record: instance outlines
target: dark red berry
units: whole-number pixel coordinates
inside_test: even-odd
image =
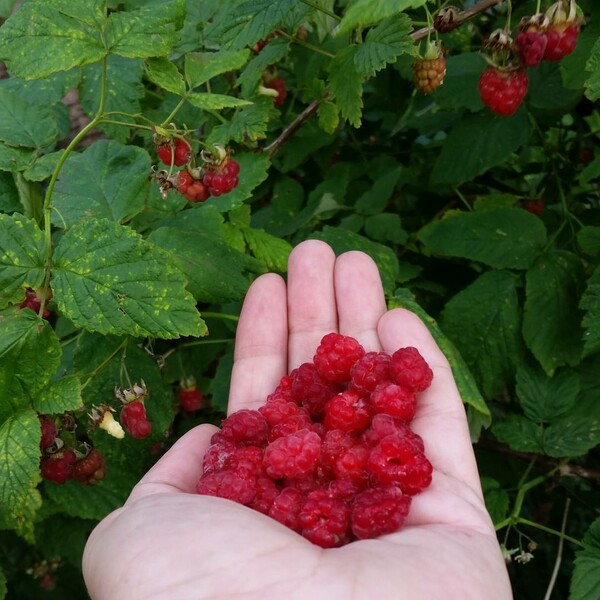
[[[551,24],[546,32],[547,42],[544,54],[544,60],[553,61],[558,61],[570,54],[575,50],[580,32],[580,27],[579,23],[567,23]]]
[[[542,215],[545,209],[545,202],[541,199],[534,199],[530,200],[525,200],[521,203],[524,210],[538,216]]]
[[[265,83],[265,87],[270,88],[276,90],[278,94],[275,98],[275,106],[280,106],[285,101],[287,94],[286,85],[284,80],[280,77],[275,77]]]
[[[48,456],[43,456],[40,463],[42,477],[47,480],[59,484],[63,484],[68,480],[72,478],[73,472],[73,467],[77,459],[75,452],[71,449],[66,449]]]
[[[484,70],[480,77],[479,84],[479,89],[482,102],[492,111],[503,116],[509,116],[515,113],[525,98],[528,88],[528,76],[524,69],[508,70],[503,70],[490,66]]]
[[[202,405],[203,396],[201,391],[196,386],[191,388],[181,388],[178,392],[178,398],[182,409],[186,412],[194,412],[200,409]]]
[[[50,447],[54,442],[58,434],[58,430],[54,422],[50,417],[46,416],[40,416],[41,436],[40,444],[40,448],[43,449]]]
[[[142,401],[136,400],[137,401],[130,402],[124,405],[121,411],[120,420],[130,435],[137,439],[143,439],[151,434],[151,425],[147,419],[145,406]]]
[[[173,141],[160,144],[157,148],[157,154],[159,158],[164,164],[169,165],[181,166],[187,163],[191,157],[191,148],[187,142],[179,138],[175,138]]]
[[[73,465],[72,478],[85,485],[95,485],[105,477],[106,467],[104,457],[98,449],[94,448],[86,456],[80,459]]]
[[[346,502],[329,496],[326,490],[316,490],[307,496],[298,514],[298,525],[303,536],[315,544],[325,548],[330,548],[342,545],[348,540],[348,530],[350,514],[350,510]]]
[[[318,434],[308,429],[304,429],[286,436],[278,438],[266,447],[263,460],[266,473],[271,477],[275,479],[286,477],[291,478],[304,477],[313,472],[316,468],[320,454],[321,440]]]

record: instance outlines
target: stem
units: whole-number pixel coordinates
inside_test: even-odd
[[[519,518],[516,523],[530,526],[545,532],[559,537],[580,547],[584,547],[584,544],[579,540],[563,533],[524,518]]]
[[[211,312],[207,312],[203,311],[201,314],[204,319],[204,317],[209,318],[218,318],[222,319],[235,321],[239,321],[239,317],[238,315],[234,315],[222,313]]]
[[[507,0],[507,17],[506,21],[505,30],[510,34],[511,26],[512,8],[512,4],[511,0]]]
[[[199,340],[183,344],[175,348],[169,350],[161,356],[162,361],[165,361],[168,357],[172,355],[176,352],[184,348],[188,347],[208,344],[225,343],[229,343],[233,341],[230,337],[229,339],[203,340]]]
[[[128,343],[128,338],[125,338],[122,342],[104,361],[89,374],[86,380],[81,387],[82,391],[86,387],[99,372],[104,369],[121,350],[126,348]]]
[[[182,97],[178,103],[173,110],[163,122],[160,126],[164,128],[166,127],[170,124],[177,113],[185,103],[186,99],[185,97]]]
[[[338,21],[341,21],[341,17],[340,17],[331,11],[325,8],[320,6],[309,0],[301,0],[301,2],[317,10]]]
[[[563,515],[563,519],[561,527],[561,535],[558,546],[557,555],[551,578],[543,600],[550,600],[557,578],[562,558],[564,543],[564,538],[568,513],[571,500],[567,498]]]
[[[286,32],[281,30],[277,30],[277,34],[283,37],[285,37],[298,44],[308,49],[328,57],[334,59],[335,55],[322,49],[319,47],[299,39],[294,36],[289,34]]]
[[[154,132],[154,127],[153,127],[120,121],[110,119],[102,118],[98,123],[105,124],[110,124],[122,126],[127,127],[134,129],[140,129],[149,131]]]
[[[453,186],[454,191],[461,201],[469,211],[473,210],[464,196],[460,191],[457,186]]]
[[[536,10],[534,14],[539,14],[541,11],[541,0],[537,0],[536,6]]]

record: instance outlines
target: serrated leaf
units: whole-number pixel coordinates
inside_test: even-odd
[[[592,275],[587,282],[587,287],[581,299],[580,307],[585,313],[582,323],[584,330],[583,338],[584,342],[584,349],[583,356],[588,356],[593,354],[600,349],[600,267],[596,267]]]
[[[396,244],[404,244],[408,239],[408,233],[403,229],[401,219],[399,215],[394,213],[381,213],[366,218],[364,223],[365,233],[375,241],[383,243],[390,242]]]
[[[494,524],[500,523],[507,517],[509,504],[509,498],[507,492],[501,488],[500,483],[494,479],[487,477],[482,477],[481,481],[486,507],[491,517]]]
[[[119,112],[118,120],[127,123],[135,123],[134,118],[127,116],[140,113],[140,100],[144,95],[146,91],[141,81],[143,69],[142,60],[125,58],[118,56],[108,56],[106,70],[106,96],[104,108],[105,112]],[[79,93],[79,99],[87,114],[92,115],[96,114],[98,110],[102,84],[103,70],[101,64],[87,65],[82,70],[82,80]],[[131,130],[126,126],[101,123],[97,126],[114,140],[124,143],[131,137]]]
[[[245,228],[242,231],[245,239],[253,255],[264,264],[269,271],[275,271],[283,273],[287,271],[287,262],[292,246],[286,241],[270,234],[261,229]]]
[[[343,34],[357,27],[363,28],[378,23],[383,20],[396,15],[409,8],[416,8],[425,4],[428,0],[356,0],[346,11],[336,31],[337,36]]]
[[[516,381],[516,392],[526,416],[531,420],[537,422],[550,422],[566,412],[574,405],[580,390],[579,376],[573,370],[563,370],[550,378],[539,368],[529,366],[521,362],[517,368]]]
[[[252,95],[260,82],[263,74],[271,64],[277,63],[285,58],[289,51],[290,47],[290,40],[283,38],[275,38],[270,41],[260,52],[249,61],[237,79],[237,85],[241,86],[241,92],[243,97],[248,97]]]
[[[358,72],[355,62],[355,57],[358,50],[358,45],[350,45],[337,53],[335,57],[330,63],[328,83],[331,94],[339,107],[342,117],[355,127],[360,127],[363,103],[362,97],[364,76]]]
[[[81,385],[79,380],[76,376],[68,375],[52,382],[45,388],[41,390],[37,396],[33,398],[33,406],[39,413],[48,414],[59,414],[81,408],[83,404],[81,396]]]
[[[545,429],[543,440],[543,451],[545,455],[556,457],[573,457],[582,456],[600,443],[600,418],[587,415],[575,415],[567,414]]]
[[[543,427],[520,415],[512,415],[507,418],[492,425],[492,431],[498,440],[507,444],[514,450],[520,452],[543,453],[542,443],[543,439]]]
[[[564,86],[570,89],[582,90],[589,76],[589,72],[582,68],[590,57],[592,53],[592,49],[598,37],[598,22],[594,18],[593,25],[590,23],[583,28],[578,37],[575,50],[558,62]]]
[[[442,150],[434,165],[430,180],[434,184],[456,184],[471,180],[478,175],[484,173],[492,167],[502,163],[523,144],[527,142],[532,132],[532,127],[526,112],[521,110],[511,117],[493,116],[486,114],[466,115],[453,126],[443,144]]]
[[[41,503],[39,492],[33,490],[41,479],[39,468],[41,431],[38,417],[36,412],[30,409],[21,411],[5,420],[0,427],[0,477],[0,508],[13,516],[22,515],[30,516]]]
[[[235,51],[221,50],[217,52],[201,52],[187,53],[185,57],[185,78],[191,90],[208,81],[215,76],[239,69],[246,63],[249,57],[249,50],[243,50]]]
[[[520,328],[520,310],[517,293],[518,278],[513,274],[506,271],[490,271],[483,274],[471,284],[453,297],[446,305],[442,313],[440,323],[443,330],[454,343],[466,361],[477,380],[485,396],[492,397],[500,392],[513,380],[515,370],[522,352],[522,342]]]
[[[182,75],[175,64],[170,61],[167,57],[148,58],[145,62],[145,69],[146,75],[150,81],[165,90],[180,96],[184,96],[186,89],[184,79]]]
[[[19,170],[23,170],[27,168],[35,158],[33,149],[18,147],[13,147],[0,143],[0,171],[8,171],[13,172]]]
[[[23,172],[23,176],[29,181],[43,181],[51,176],[59,161],[65,152],[62,149],[58,151],[49,153],[37,158],[33,164]]]
[[[0,141],[12,146],[20,146],[38,148],[42,148],[54,142],[58,136],[58,129],[55,115],[48,109],[43,109],[26,101],[12,91],[0,87]]]
[[[29,79],[43,78],[54,73],[101,60],[106,54],[101,34],[105,21],[105,2],[101,0],[30,0],[21,6],[17,12],[4,23],[0,35],[0,58],[6,62],[12,75]]]
[[[478,415],[483,415],[483,425],[488,426],[491,420],[490,412],[465,361],[452,342],[442,331],[435,320],[422,309],[411,292],[405,288],[397,289],[389,303],[389,309],[400,307],[405,308],[413,312],[425,323],[436,342],[448,360],[461,397],[464,403],[476,410]]]
[[[185,279],[168,254],[145,241],[134,231],[107,220],[84,219],[71,227],[60,240],[55,251],[52,287],[59,308],[77,327],[106,334],[158,337],[168,339],[183,336],[203,336],[207,328],[197,312],[193,298],[185,289]]]
[[[572,110],[581,98],[582,94],[581,89],[569,89],[564,86],[558,62],[542,61],[538,68],[529,70],[529,83],[527,96],[529,108],[533,111],[550,111],[563,113]]]
[[[596,600],[598,589],[600,589],[600,518],[597,518],[589,527],[583,539],[584,549],[577,552],[575,556],[574,567],[571,579],[569,600]]]
[[[24,288],[29,287],[36,289],[42,285],[44,277],[44,235],[35,222],[16,213],[11,216],[0,214],[0,309],[11,303],[15,303],[24,299]]]
[[[524,269],[530,266],[543,248],[546,241],[546,228],[538,217],[518,208],[499,208],[482,211],[466,212],[455,212],[424,227],[418,234],[418,239],[433,252],[445,256],[453,256],[471,259],[500,269],[505,268]]]
[[[319,127],[328,134],[333,134],[336,130],[339,124],[339,109],[337,105],[331,102],[324,101],[319,106],[317,111]]]
[[[576,365],[581,358],[582,344],[581,312],[577,308],[585,280],[582,262],[576,255],[565,251],[556,251],[540,256],[526,274],[526,299],[524,308],[523,333],[525,342],[547,373],[551,375],[557,367],[565,365]]]
[[[413,40],[410,36],[412,25],[410,20],[405,14],[400,14],[392,18],[383,21],[368,31],[365,41],[359,47],[354,58],[356,68],[359,73],[366,77],[372,77],[388,64],[396,62],[397,57],[402,54],[413,54],[417,51]]]
[[[61,349],[57,336],[47,322],[39,318],[30,310],[23,310],[11,316],[4,317],[1,322],[0,335],[0,399],[0,423],[14,412],[29,405],[47,385],[60,365]]]
[[[15,183],[15,179],[12,174],[0,171],[0,212],[12,214],[13,213],[23,209],[19,197],[19,193]]]
[[[251,105],[252,103],[246,100],[226,95],[210,93],[192,93],[187,96],[188,102],[197,107],[204,110],[220,110],[224,108],[232,108]]]
[[[355,206],[356,210],[359,214],[370,215],[377,215],[386,207],[403,172],[403,166],[393,163],[397,166],[390,166],[389,170],[379,177],[375,177],[373,184],[358,199]]]
[[[579,174],[577,179],[581,186],[585,186],[589,184],[593,179],[600,177],[600,155],[597,155]]]
[[[590,75],[585,83],[585,94],[588,99],[594,101],[600,98],[600,38],[596,40],[596,41],[592,49],[592,53],[586,63],[585,67],[585,71],[590,73]]]
[[[53,213],[53,223],[58,227],[70,226],[87,217],[111,219],[118,222],[128,220],[143,209],[150,185],[149,177],[151,162],[149,155],[144,149],[131,145],[124,145],[112,140],[101,140],[89,146],[82,154],[71,154],[64,165],[54,191],[53,202],[58,211]]]
[[[483,108],[478,88],[478,81],[486,63],[479,52],[455,54],[446,57],[446,73],[443,84],[436,89],[431,96],[440,107],[451,110],[465,108],[473,112]]]
[[[179,30],[183,25],[185,14],[185,0],[168,0],[160,3],[160,10],[155,6],[149,6],[128,12],[114,12],[109,16],[105,34],[107,46],[110,53],[130,58],[144,58],[168,55],[179,38]]]
[[[18,77],[12,76],[7,79],[0,81],[0,87],[7,89],[18,95],[24,100],[31,104],[38,105],[46,109],[50,109],[66,95],[69,91],[78,86],[80,79],[80,71],[77,67],[67,71],[63,71],[55,73],[43,79],[27,80]]]

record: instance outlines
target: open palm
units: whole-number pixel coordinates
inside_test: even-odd
[[[270,274],[258,278],[247,294],[237,332],[229,411],[259,407],[284,374],[303,362],[310,361],[323,334],[334,331],[357,338],[367,351],[393,351],[404,346],[416,346],[435,372],[432,386],[421,395],[412,427],[422,438],[434,469],[432,485],[413,499],[410,513],[401,531],[378,539],[357,541],[340,548],[323,550],[267,516],[227,500],[193,494],[214,426],[201,425],[181,438],[135,487],[125,505],[105,518],[92,533],[85,550],[83,566],[86,583],[92,600],[150,599],[313,600],[411,599],[504,600],[512,598],[508,578],[492,524],[484,505],[463,406],[447,362],[422,322],[413,314],[402,309],[387,311],[377,268],[368,256],[352,251],[337,258],[325,243],[311,241],[300,244],[290,256],[287,286],[279,276]]]

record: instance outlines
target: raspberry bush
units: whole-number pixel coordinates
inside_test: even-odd
[[[516,598],[589,598],[600,585],[599,457],[600,287],[599,175],[600,5],[593,0],[485,0],[447,5],[439,0],[390,3],[376,0],[302,2],[249,0],[207,1],[5,0],[0,7],[0,439],[0,597],[85,597],[80,572],[81,547],[96,522],[124,501],[135,482],[185,431],[202,422],[220,423],[225,414],[235,326],[244,294],[254,277],[269,270],[284,273],[290,248],[307,237],[325,240],[339,253],[353,248],[369,253],[379,266],[389,305],[411,308],[425,320],[450,362],[467,410],[487,503],[504,547]],[[226,421],[217,444],[205,457],[206,490],[234,497],[325,544],[383,534],[372,523],[401,524],[409,509],[411,482],[399,490],[385,456],[423,451],[407,425],[430,378],[429,368],[410,352],[389,356],[334,346],[284,379],[258,412]],[[311,471],[318,443],[319,459],[336,478],[320,483]],[[269,462],[270,476],[256,451],[267,453],[296,459]],[[363,488],[365,470],[379,477],[378,486]],[[397,379],[409,364],[411,377]]]

